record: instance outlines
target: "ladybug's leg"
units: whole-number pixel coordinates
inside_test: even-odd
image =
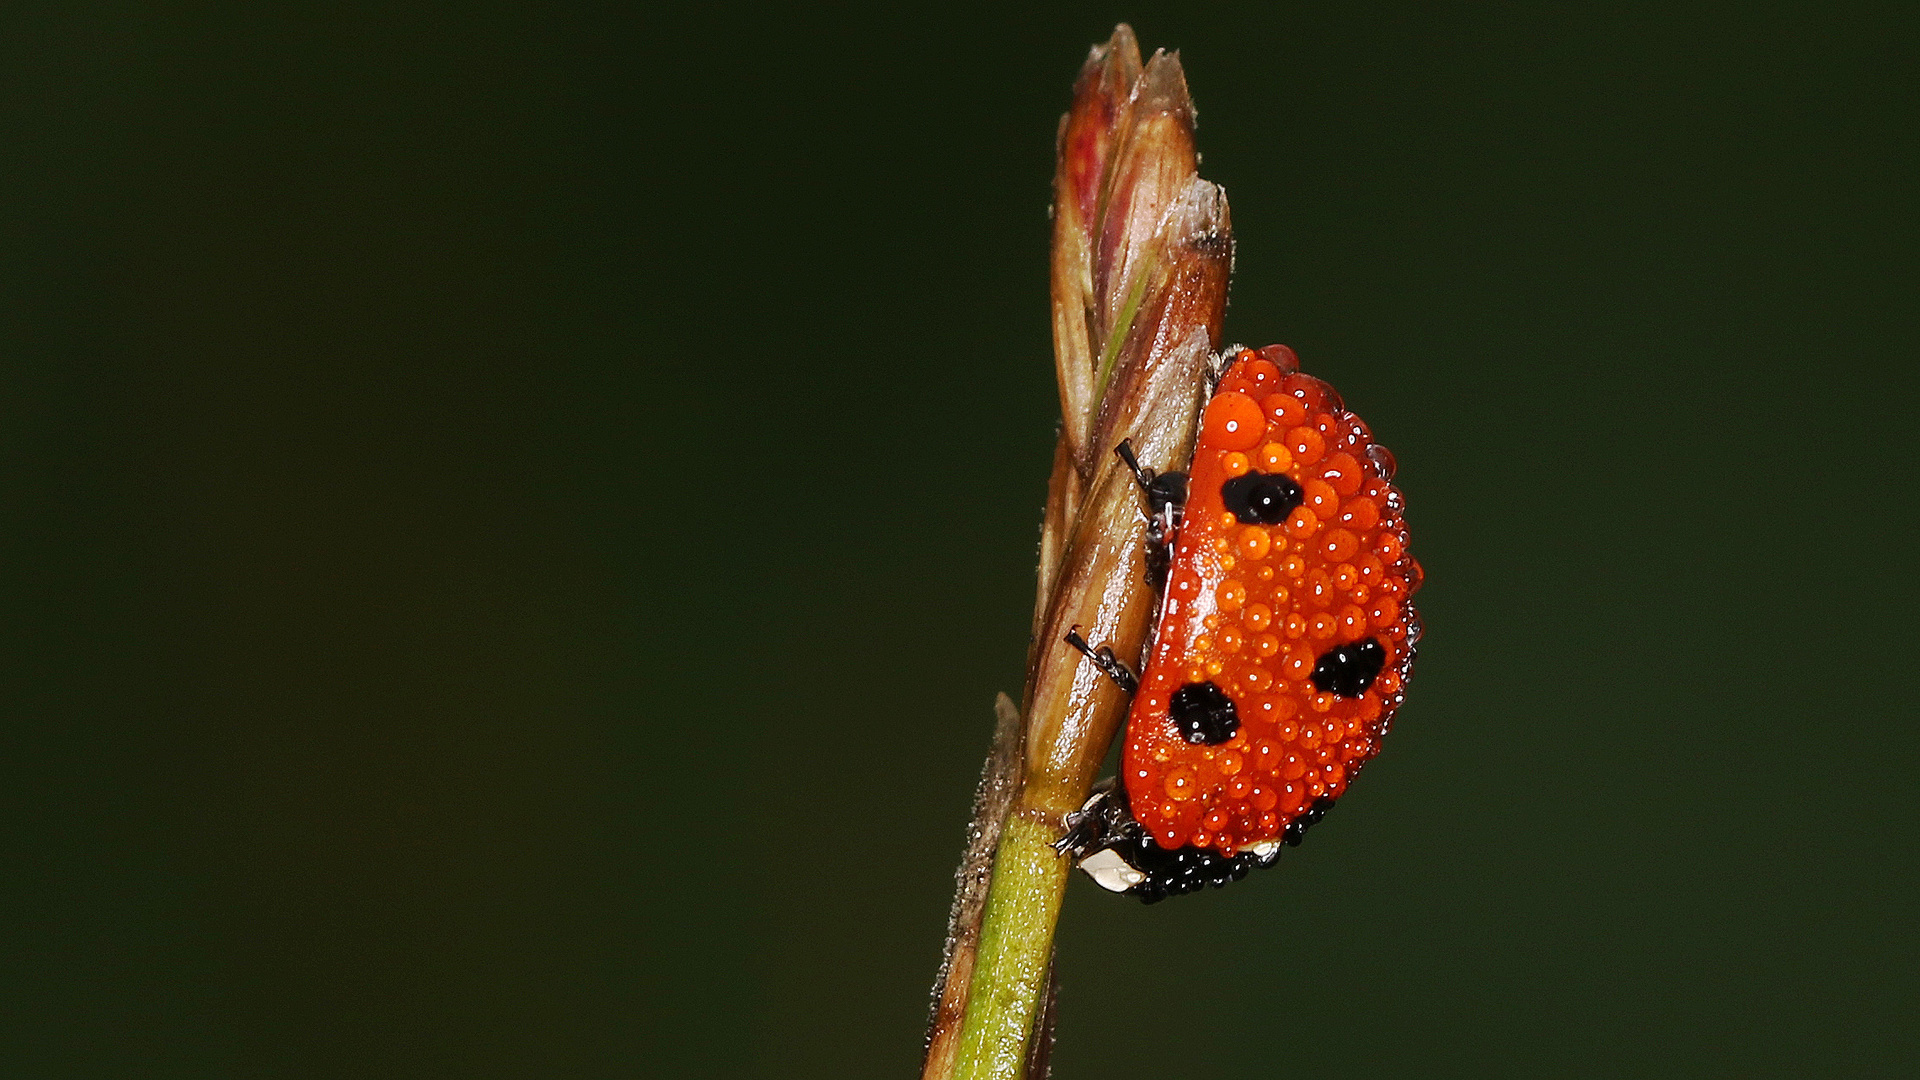
[[[1119,825],[1127,816],[1124,797],[1116,796],[1117,786],[1114,778],[1110,777],[1095,785],[1091,794],[1080,809],[1067,814],[1064,821],[1068,831],[1051,845],[1055,850],[1078,860],[1118,838]]]
[[[1055,850],[1069,857],[1100,886],[1114,892],[1128,892],[1143,884],[1149,875],[1136,866],[1132,857],[1144,843],[1140,828],[1131,815],[1124,792],[1113,777],[1097,783],[1082,808],[1065,816],[1066,833],[1052,845]]]
[[[1171,544],[1187,494],[1188,477],[1185,473],[1177,472],[1156,473],[1138,462],[1128,440],[1122,439],[1114,451],[1133,474],[1145,497],[1149,518],[1147,541],[1148,580],[1158,586],[1163,585],[1171,559]]]
[[[1146,541],[1146,579],[1158,591],[1163,591],[1170,568],[1172,557],[1172,543],[1179,519],[1179,511],[1169,504],[1149,520]]]
[[[1176,519],[1186,499],[1188,478],[1185,473],[1174,471],[1156,474],[1152,469],[1141,465],[1132,451],[1130,440],[1124,439],[1115,447],[1115,453],[1130,470],[1145,494],[1150,516],[1159,518],[1164,510],[1171,508]]]
[[[1065,635],[1065,641],[1089,659],[1105,674],[1130,695],[1138,690],[1138,678],[1113,652],[1110,646],[1091,647],[1079,633],[1077,624]]]

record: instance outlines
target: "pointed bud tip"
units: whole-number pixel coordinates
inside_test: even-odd
[[[1147,64],[1136,88],[1136,108],[1145,111],[1185,112],[1189,117],[1195,112],[1178,52],[1157,51]]]
[[[1129,24],[1123,22],[1116,24],[1107,42],[1092,46],[1091,53],[1093,58],[1104,60],[1107,56],[1116,56],[1124,61],[1128,57],[1132,58],[1132,66],[1137,69],[1140,65],[1137,37]]]
[[[1091,45],[1080,75],[1080,82],[1099,81],[1104,76],[1122,96],[1129,92],[1141,73],[1142,67],[1138,43],[1130,26],[1122,23],[1117,25],[1107,42]]]

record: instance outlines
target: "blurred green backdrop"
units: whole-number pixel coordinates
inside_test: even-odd
[[[911,1076],[965,816],[997,689],[1018,692],[1053,422],[1044,268],[1053,128],[1084,50],[1120,18],[1187,59],[1207,174],[1230,190],[1240,247],[1228,336],[1293,344],[1397,451],[1427,585],[1422,666],[1393,738],[1342,809],[1276,872],[1148,910],[1075,882],[1061,932],[1058,1076],[1891,1075],[1919,1057],[1913,624],[1916,40],[1903,6],[1590,8],[1173,5],[742,10],[639,5],[133,4],[12,6],[0,38],[0,453],[4,453],[5,1074],[26,1077]]]

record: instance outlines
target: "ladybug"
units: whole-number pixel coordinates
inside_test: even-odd
[[[1422,583],[1422,569],[1409,553],[1403,495],[1391,484],[1395,460],[1327,383],[1301,372],[1293,350],[1277,345],[1258,350],[1234,347],[1207,403],[1189,472],[1156,476],[1136,463],[1124,443],[1118,451],[1141,483],[1154,523],[1148,542],[1171,549],[1149,560],[1150,573],[1165,574],[1162,608],[1137,678],[1106,649],[1091,650],[1075,631],[1067,639],[1135,694],[1126,728],[1120,786],[1108,781],[1069,822],[1061,844],[1099,884],[1149,901],[1242,878],[1255,866],[1269,866],[1332,807],[1378,747],[1403,699],[1422,629],[1411,599]]]

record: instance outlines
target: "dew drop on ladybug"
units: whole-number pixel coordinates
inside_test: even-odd
[[[1403,498],[1393,484],[1394,459],[1326,383],[1299,372],[1295,354],[1283,345],[1236,350],[1206,407],[1188,475],[1185,508],[1172,550],[1170,580],[1180,583],[1180,602],[1163,607],[1128,720],[1122,766],[1127,807],[1138,827],[1114,847],[1132,869],[1125,890],[1147,900],[1228,882],[1272,861],[1326,813],[1377,749],[1404,695],[1421,629],[1412,601],[1423,574],[1408,550]]]

